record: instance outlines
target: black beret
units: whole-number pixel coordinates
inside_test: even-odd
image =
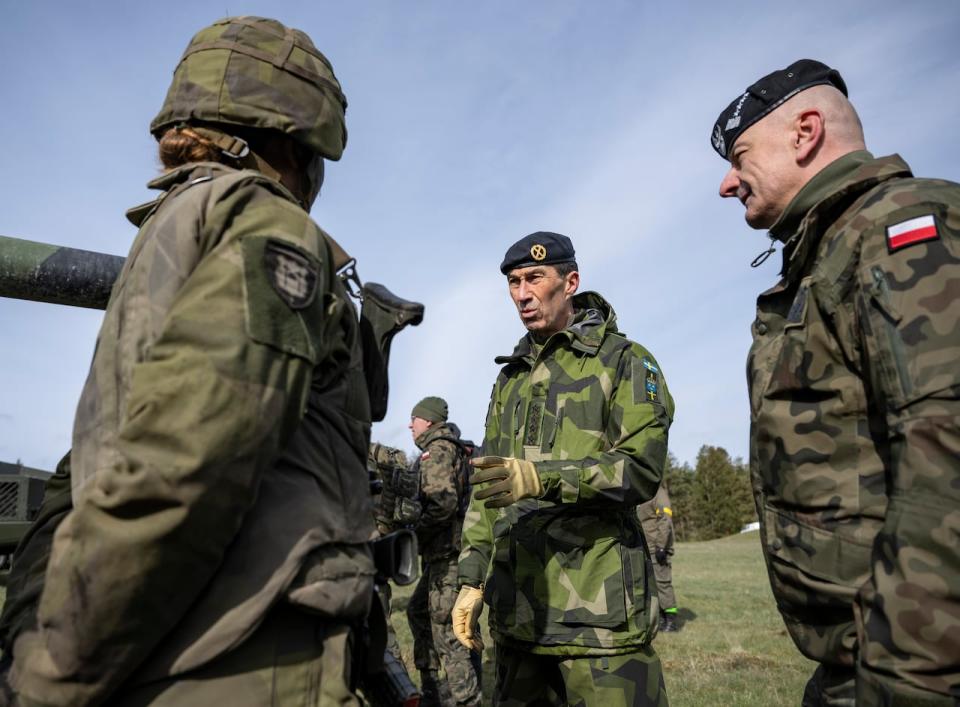
[[[508,249],[501,264],[500,269],[503,274],[507,274],[513,269],[537,265],[554,264],[575,261],[575,252],[572,242],[567,236],[557,233],[540,231],[526,236],[515,243]]]
[[[802,59],[781,70],[775,71],[765,76],[749,87],[722,112],[715,123],[711,136],[711,145],[726,160],[730,150],[741,133],[774,110],[791,97],[804,90],[817,85],[831,85],[847,96],[847,88],[839,72],[818,61],[807,59]]]

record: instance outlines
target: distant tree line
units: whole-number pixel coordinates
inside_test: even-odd
[[[665,477],[672,504],[675,536],[678,541],[709,540],[737,533],[747,524],[757,519],[751,488],[748,466],[739,458],[732,459],[724,448],[705,445],[699,449],[694,469],[686,463],[680,464],[672,453],[668,455]]]

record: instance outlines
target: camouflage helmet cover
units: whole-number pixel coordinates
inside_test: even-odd
[[[346,100],[329,61],[319,52],[306,34],[271,19],[245,16],[225,18],[202,30],[193,37],[174,73],[174,77],[161,110],[150,125],[150,132],[158,138],[168,129],[182,122],[198,121],[280,131],[312,150],[331,160],[339,160],[347,140],[345,120]]]

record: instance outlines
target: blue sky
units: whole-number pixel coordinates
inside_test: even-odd
[[[725,165],[709,147],[709,132],[719,111],[757,77],[802,57],[817,58],[841,70],[865,125],[868,147],[877,155],[899,152],[919,175],[960,180],[960,48],[960,4],[954,0],[780,3],[764,2],[529,1],[525,2],[194,2],[176,5],[124,2],[5,3],[0,31],[0,133],[6,137],[0,167],[0,234],[125,255],[135,231],[122,216],[126,208],[151,198],[144,185],[159,169],[147,127],[163,100],[173,68],[194,31],[227,14],[265,14],[306,31],[331,61],[348,97],[349,142],[342,161],[331,165],[313,216],[358,259],[360,275],[427,304],[425,322],[394,341],[391,409],[373,436],[409,450],[408,413],[420,396],[442,395],[465,433],[479,439],[491,384],[498,372],[492,357],[510,351],[523,331],[497,267],[508,245],[533,230],[554,230],[570,235],[577,249],[584,289],[598,290],[614,305],[623,330],[658,357],[678,406],[670,446],[680,460],[693,461],[701,444],[723,445],[734,456],[747,457],[748,417],[744,364],[756,294],[776,282],[780,255],[754,270],[748,262],[767,245],[763,234],[745,226],[740,203],[720,200],[716,193]],[[102,316],[101,312],[0,299],[0,459],[51,469],[70,443],[72,420]]]

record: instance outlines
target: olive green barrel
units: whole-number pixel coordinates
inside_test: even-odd
[[[124,257],[0,236],[0,297],[5,297],[99,309],[105,309],[114,283],[118,277],[125,261]]]

